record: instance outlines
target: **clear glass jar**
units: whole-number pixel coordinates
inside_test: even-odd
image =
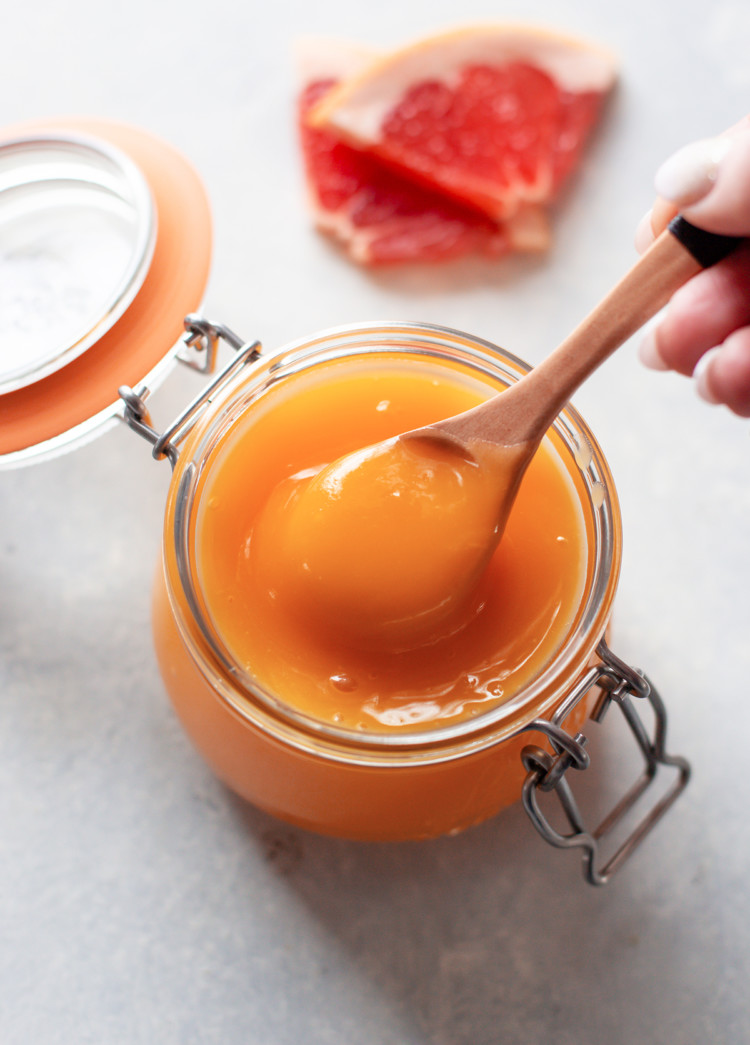
[[[329,359],[373,360],[396,353],[499,388],[518,379],[528,367],[478,338],[435,327],[406,324],[365,325],[326,332],[266,356],[225,328],[190,312],[199,307],[208,277],[211,236],[208,200],[196,172],[173,148],[138,129],[100,120],[82,119],[16,127],[0,144],[0,223],[19,260],[6,289],[5,332],[12,348],[0,373],[0,469],[19,467],[67,450],[122,420],[152,444],[155,458],[169,458],[174,473],[165,516],[163,555],[154,590],[154,628],[159,663],[174,706],[200,752],[232,789],[273,814],[312,829],[356,838],[407,839],[456,831],[484,819],[521,796],[534,825],[554,846],[582,848],[586,876],[596,885],[604,882],[681,792],[690,772],[685,761],[665,754],[665,709],[648,679],[613,656],[604,640],[620,568],[621,526],[612,478],[594,439],[575,410],[565,409],[548,433],[580,504],[586,531],[586,578],[573,620],[548,660],[520,691],[469,720],[407,733],[350,732],[295,711],[283,692],[270,692],[234,660],[208,617],[196,567],[196,521],[202,483],[235,418],[253,407],[267,389],[297,374],[317,374]],[[568,783],[569,769],[585,770],[589,758],[580,728],[588,712],[597,721],[612,703],[621,708],[645,761],[642,776],[595,830],[587,831]],[[219,340],[237,352],[200,395],[161,434],[152,426],[145,400],[177,362],[212,374]],[[676,770],[676,781],[634,828],[607,864],[599,867],[598,844],[634,805],[664,764]],[[73,252],[58,268],[63,284],[48,279],[48,267],[29,263],[23,244],[39,230]],[[550,826],[536,799],[544,791],[556,791],[571,829],[565,834]],[[69,276],[80,261],[80,310],[70,315]],[[644,729],[634,705],[638,700],[649,702],[654,713],[653,732]],[[90,273],[107,277],[103,286],[88,287]],[[89,235],[83,245],[78,234],[84,218]]]
[[[270,692],[235,660],[212,625],[199,579],[196,518],[202,483],[234,421],[257,402],[266,388],[334,359],[364,357],[371,367],[379,354],[449,364],[457,375],[476,375],[502,389],[529,369],[522,362],[479,339],[436,327],[386,324],[329,331],[257,362],[211,403],[184,439],[176,459],[165,516],[163,562],[157,574],[154,598],[154,626],[157,655],[167,690],[184,727],[208,763],[233,790],[270,813],[304,827],[351,838],[386,840],[422,838],[460,830],[491,816],[520,797],[526,773],[520,754],[533,738],[526,730],[531,722],[554,713],[594,661],[610,615],[620,566],[621,526],[615,490],[606,462],[585,423],[571,408],[561,414],[549,435],[572,481],[584,515],[586,539],[586,578],[578,611],[555,655],[522,691],[495,708],[458,724],[405,733],[342,730],[295,711],[282,693]],[[595,694],[578,703],[570,721],[579,726]]]

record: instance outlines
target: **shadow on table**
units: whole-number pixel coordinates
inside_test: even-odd
[[[401,844],[357,843],[321,837],[281,824],[234,799],[234,812],[256,842],[267,863],[335,943],[343,961],[383,997],[391,1018],[395,1012],[405,1029],[403,1041],[447,1044],[538,1043],[554,1035],[557,1042],[629,1041],[619,1031],[624,1008],[633,1004],[628,992],[640,988],[648,970],[634,966],[642,940],[663,899],[663,884],[658,884],[659,832],[609,886],[598,890],[584,883],[577,854],[553,850],[538,836],[519,803],[492,820],[452,838]],[[630,774],[614,737],[599,741],[601,758],[587,772],[586,786],[609,806],[620,783],[608,780],[609,763]],[[657,940],[658,960],[669,965],[668,979],[680,967],[680,950],[673,938]],[[597,1005],[595,1017],[589,1012],[594,994],[604,991],[611,999],[610,1006]],[[641,1018],[630,1011],[626,1023],[630,1035]],[[668,1004],[657,997],[650,1009]]]

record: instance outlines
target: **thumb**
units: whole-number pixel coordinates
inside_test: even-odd
[[[698,141],[684,147],[667,160],[657,171],[655,182],[657,191],[661,196],[675,204],[690,222],[709,231],[726,235],[743,236],[750,235],[750,117],[731,130],[715,138]]]

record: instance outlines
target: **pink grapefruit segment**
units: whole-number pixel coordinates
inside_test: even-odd
[[[615,63],[609,53],[591,44],[531,27],[473,27],[427,39],[371,62],[361,72],[339,83],[308,114],[311,127],[326,130],[360,151],[365,151],[405,176],[484,212],[493,220],[507,220],[528,207],[548,203],[577,164],[589,133],[598,119],[603,100],[615,82]]]
[[[327,41],[325,58],[304,74],[304,85],[298,101],[299,128],[310,202],[318,227],[341,242],[355,261],[372,265],[419,261],[440,261],[475,253],[497,257],[516,247],[512,235],[484,215],[452,199],[405,178],[382,164],[378,159],[341,141],[335,133],[309,125],[309,112],[336,87],[338,69],[351,68],[354,61],[352,50],[339,45],[336,50]]]

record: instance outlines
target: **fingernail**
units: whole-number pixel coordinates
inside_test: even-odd
[[[638,350],[638,355],[640,360],[643,365],[652,370],[665,371],[669,369],[668,365],[664,361],[658,350],[655,331],[650,329],[646,334],[640,344]]]
[[[649,210],[640,221],[636,229],[634,241],[636,251],[640,254],[644,253],[654,240],[654,235],[651,223],[652,212]]]
[[[682,207],[692,205],[705,197],[711,190],[716,180],[719,166],[730,145],[730,139],[725,136],[694,142],[680,149],[662,164],[655,175],[655,186],[658,194]]]
[[[695,383],[695,387],[698,395],[705,401],[712,404],[718,404],[720,401],[711,390],[710,385],[710,376],[709,372],[713,361],[720,351],[720,347],[716,347],[706,352],[697,363],[692,375]]]

